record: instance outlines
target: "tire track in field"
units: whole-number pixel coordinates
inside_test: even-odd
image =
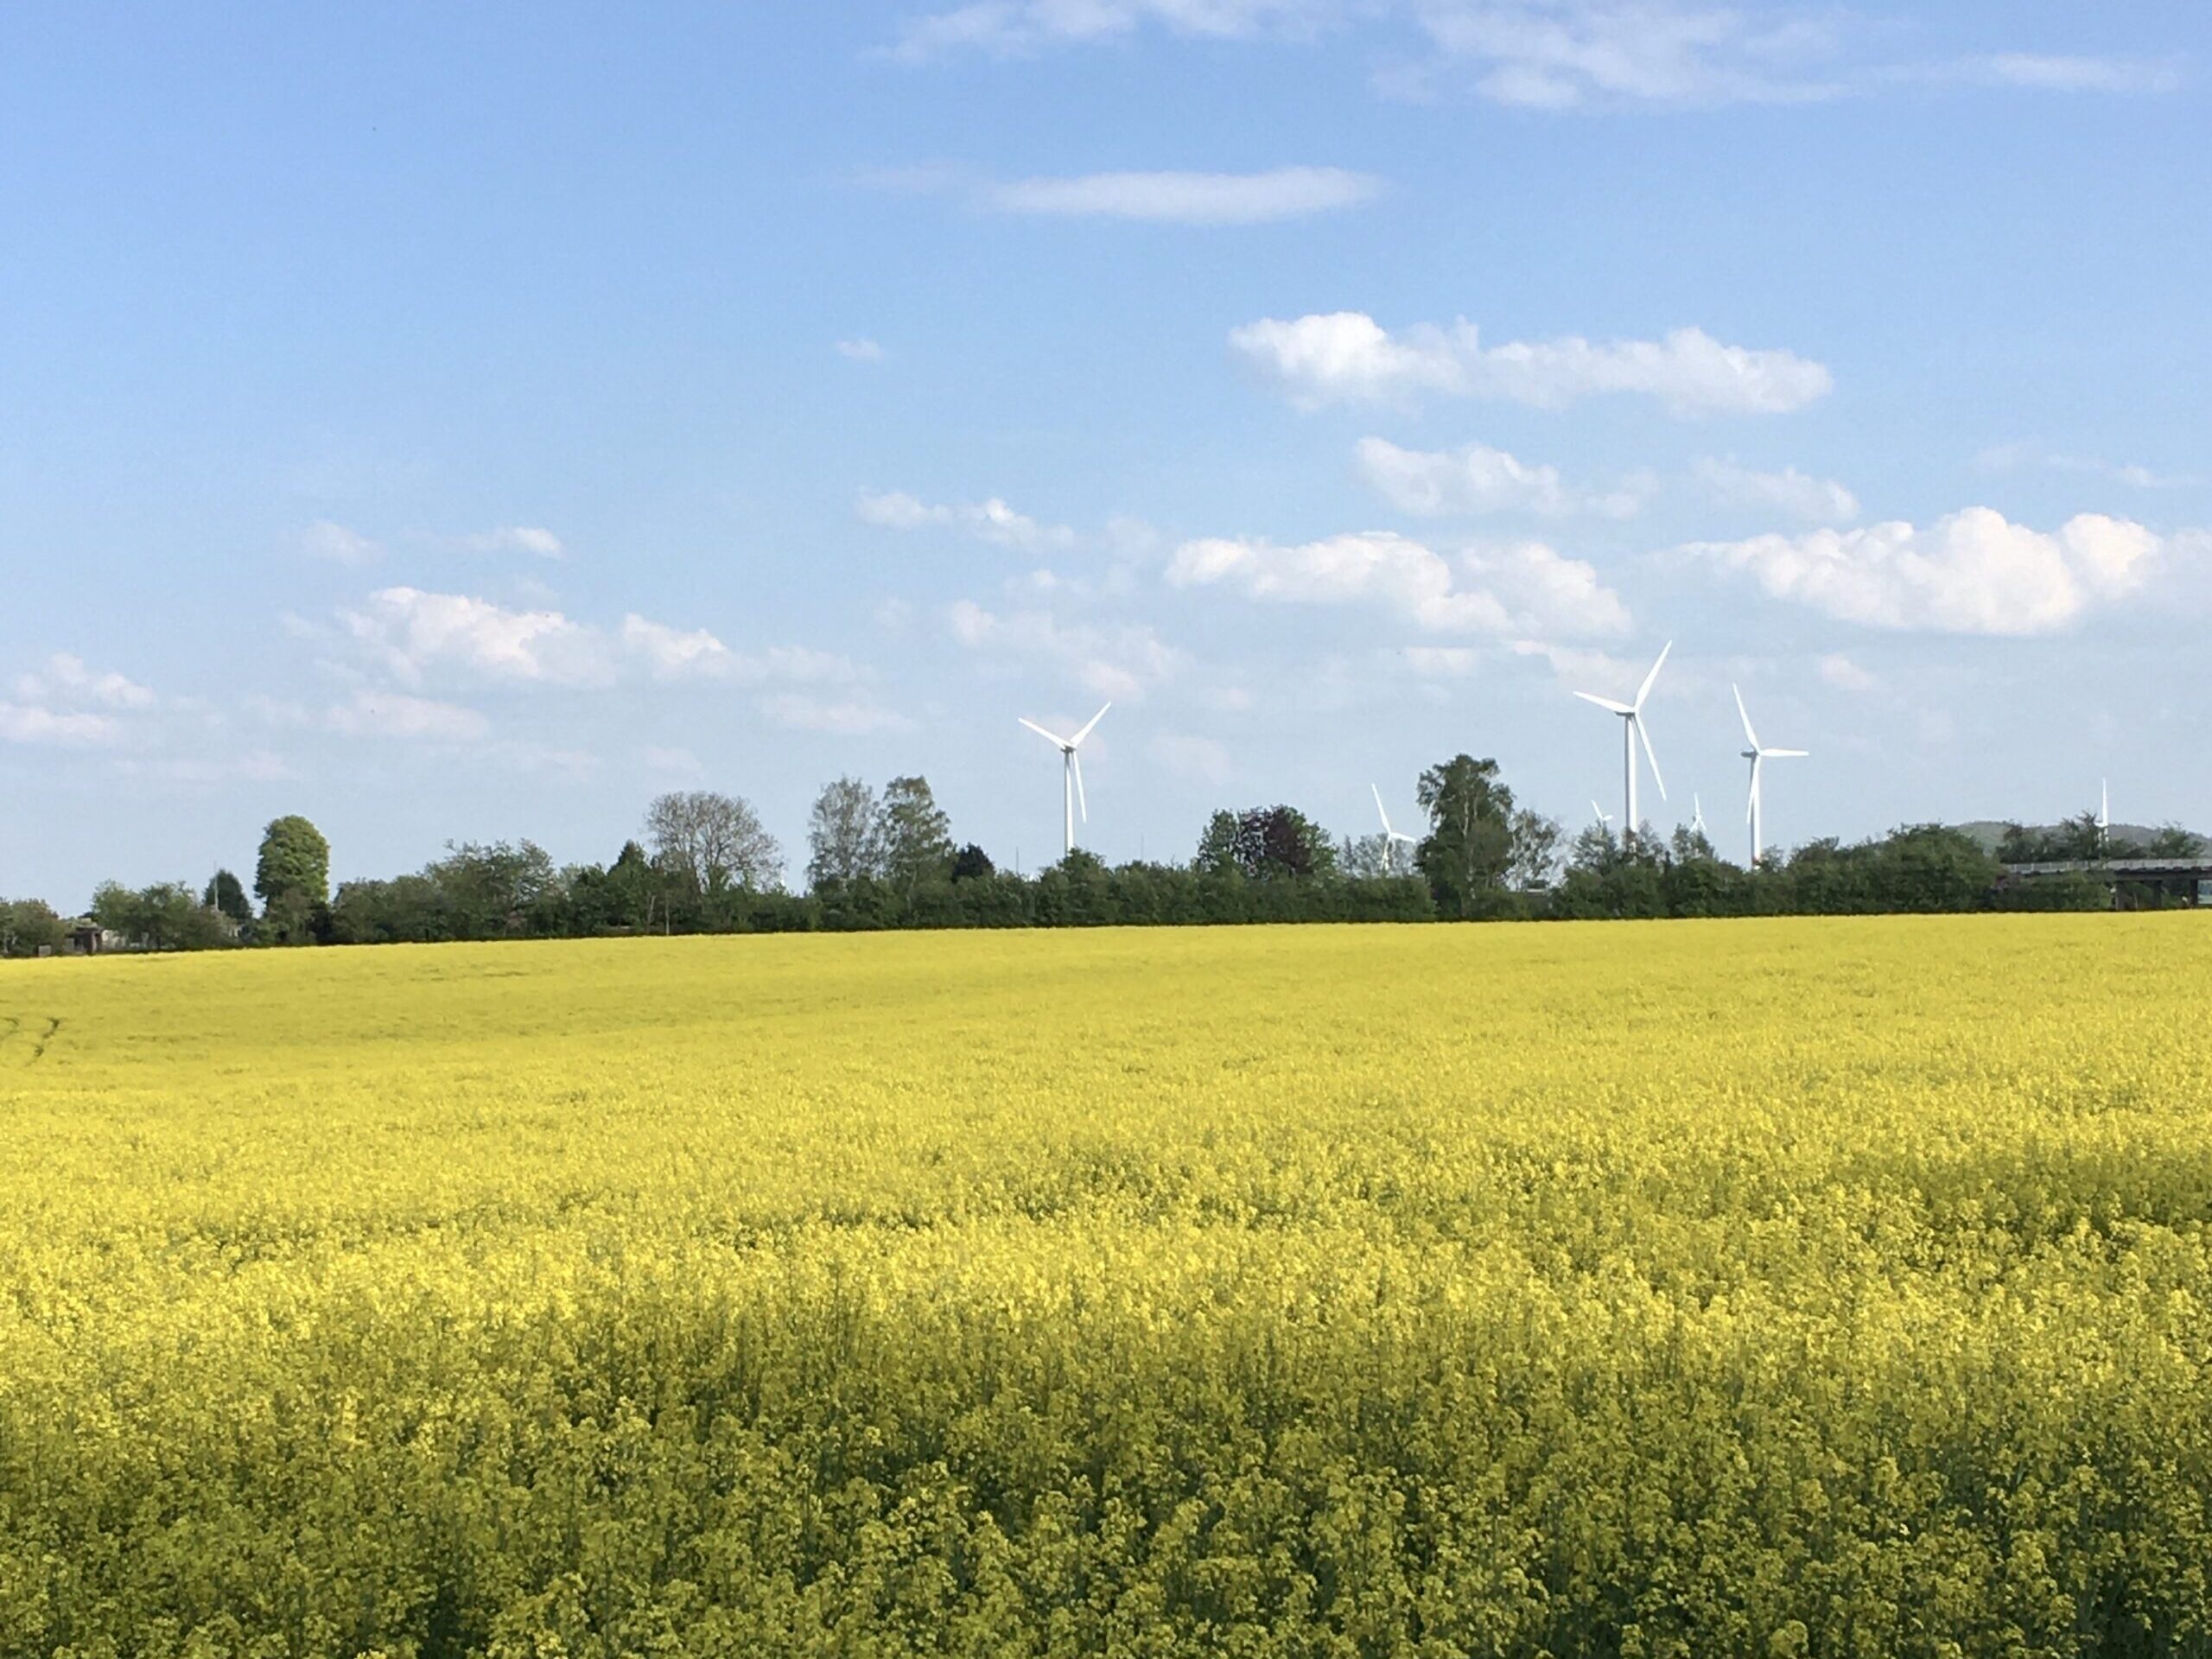
[[[63,1020],[58,1016],[47,1017],[45,1029],[35,1040],[26,1065],[35,1064],[45,1056],[48,1046],[63,1025]]]
[[[0,1015],[0,1052],[6,1052],[11,1058],[28,1046],[28,1050],[17,1064],[19,1069],[26,1069],[44,1058],[49,1046],[65,1022],[60,1016],[32,1016],[41,1028],[35,1031],[28,1027],[23,1016]],[[12,1050],[8,1046],[12,1041],[16,1046]]]

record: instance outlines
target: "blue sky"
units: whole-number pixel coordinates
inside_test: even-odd
[[[1372,830],[1371,780],[1409,817],[1418,769],[1460,749],[1497,756],[1524,798],[1575,825],[1619,793],[1616,729],[1572,691],[1624,696],[1673,639],[1649,716],[1670,794],[1648,817],[1741,818],[1738,683],[1769,741],[1814,750],[1770,785],[1770,839],[1869,834],[1901,821],[2079,810],[2109,774],[2116,817],[2212,825],[2202,643],[2212,606],[2209,20],[2173,4],[1962,3],[1932,9],[1583,0],[929,0],[881,7],[13,7],[0,28],[0,889],[79,906],[101,877],[143,882],[249,866],[260,823],[297,810],[326,829],[340,878],[415,868],[451,840],[532,836],[563,861],[610,858],[659,789],[714,786],[751,798],[800,865],[808,803],[831,776],[928,775],[961,836],[1033,868],[1058,851],[1057,758],[1015,716],[1074,725],[1115,701],[1084,753],[1099,852],[1185,857],[1211,807],[1288,799],[1339,830]]]

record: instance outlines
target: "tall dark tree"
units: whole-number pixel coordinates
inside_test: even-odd
[[[1430,818],[1431,830],[1417,849],[1417,861],[1443,911],[1465,915],[1477,909],[1484,894],[1502,887],[1514,863],[1514,799],[1493,759],[1477,760],[1463,753],[1422,773],[1416,797]]]
[[[252,911],[250,900],[239,879],[226,868],[219,868],[203,892],[202,903],[235,923],[243,924],[251,919]]]
[[[315,826],[306,817],[293,814],[273,820],[265,829],[257,861],[254,891],[266,907],[293,900],[309,906],[323,905],[328,900],[329,844]]]
[[[266,936],[281,944],[305,944],[318,936],[327,918],[329,849],[327,840],[308,819],[295,814],[273,820],[266,828],[257,858],[255,891],[263,902]]]
[[[1338,853],[1325,832],[1295,808],[1279,804],[1237,812],[1217,811],[1202,836],[1195,861],[1199,868],[1219,874],[1232,869],[1252,880],[1324,878],[1335,874]]]
[[[882,876],[884,871],[879,805],[874,789],[857,778],[842,776],[823,786],[810,813],[808,880],[812,887]]]
[[[912,776],[893,778],[886,787],[880,802],[878,836],[881,867],[886,879],[909,898],[923,884],[946,880],[955,855],[947,815],[937,805],[925,778]]]
[[[954,855],[950,872],[950,879],[956,882],[988,879],[996,874],[995,864],[986,851],[978,844],[973,842],[962,846]]]

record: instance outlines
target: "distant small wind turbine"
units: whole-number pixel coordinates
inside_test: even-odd
[[[1394,874],[1396,869],[1395,845],[1402,842],[1409,846],[1418,845],[1418,838],[1409,834],[1395,830],[1391,826],[1377,785],[1371,783],[1370,787],[1375,798],[1385,838],[1385,864]]]
[[[1637,691],[1634,703],[1626,703],[1586,692],[1576,692],[1575,696],[1624,718],[1625,804],[1624,837],[1637,833],[1638,827],[1637,747],[1640,740],[1662,799],[1667,798],[1663,780],[1643,720],[1643,708],[1671,649],[1670,640],[1662,652]]]
[[[1699,796],[1694,791],[1694,817],[1689,827],[1693,834],[1702,836],[1707,833],[1707,827],[1702,814],[1701,801]]]
[[[1762,770],[1764,760],[1783,758],[1804,758],[1808,752],[1798,749],[1766,747],[1760,745],[1738,689],[1732,684],[1749,747],[1741,753],[1750,763],[1750,779],[1747,818],[1750,826],[1751,864],[1756,866],[1761,860],[1763,847],[1763,812]]]
[[[1087,802],[1084,798],[1077,749],[1110,707],[1109,701],[1071,738],[1063,738],[1025,717],[1018,717],[1020,723],[1050,741],[1063,753],[1064,764],[1065,852],[1071,853],[1076,847],[1075,827],[1078,807],[1087,825]]]
[[[2101,856],[2110,857],[2110,830],[2111,827],[2108,780],[2101,780],[2101,803],[2096,825],[2099,834],[2099,852]]]
[[[1610,833],[1611,828],[1614,821],[1612,816],[1607,813],[1594,798],[1592,804],[1598,826]]]

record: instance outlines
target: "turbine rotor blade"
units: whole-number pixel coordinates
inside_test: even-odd
[[[1732,690],[1734,694],[1746,738],[1752,749],[1757,750],[1760,747],[1738,687],[1732,684]]]
[[[1071,747],[1078,747],[1111,707],[1110,700],[1068,741]]]
[[[1065,750],[1070,747],[1067,741],[1025,717],[1018,717],[1020,724],[1045,737],[1057,747]]]
[[[1373,793],[1386,837],[1393,833],[1379,791],[1379,786],[1371,783],[1370,787]]]
[[[1766,748],[1759,751],[1763,758],[1807,758],[1809,753],[1800,749],[1784,748]]]
[[[1745,819],[1746,823],[1752,822],[1760,798],[1760,759],[1754,755],[1752,762]]]
[[[1661,772],[1643,721],[1639,716],[1631,721],[1642,744],[1663,801],[1667,798],[1667,793]]]
[[[1671,640],[1664,646],[1642,684],[1635,700],[1634,708],[1640,712],[1671,650]]]
[[[1082,820],[1087,826],[1087,801],[1084,795],[1083,775],[1079,757],[1071,745],[1067,752],[1069,763],[1072,770],[1076,788],[1079,813]]]
[[[1605,709],[1611,713],[1624,716],[1634,714],[1636,710],[1631,705],[1589,693],[1579,691],[1574,694],[1577,697]]]

